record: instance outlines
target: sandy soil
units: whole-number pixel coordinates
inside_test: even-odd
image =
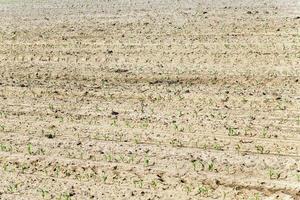
[[[77,0],[73,1],[61,0],[0,0],[0,199],[150,199],[300,199],[300,2],[281,0],[114,0]]]

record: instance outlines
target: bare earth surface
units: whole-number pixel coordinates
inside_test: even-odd
[[[300,199],[300,0],[122,0],[48,0],[0,0],[0,199],[80,199],[250,199]]]

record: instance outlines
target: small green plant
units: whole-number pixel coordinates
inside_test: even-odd
[[[273,169],[271,167],[268,171],[269,178],[272,179],[279,179],[280,175],[281,174],[277,172]]]
[[[237,128],[235,128],[229,127],[228,130],[228,135],[231,136],[238,136],[239,134],[237,130]]]
[[[214,144],[213,147],[214,149],[219,151],[223,150],[221,146],[222,145],[216,144]]]
[[[187,185],[186,187],[185,185],[185,187],[187,194],[190,194],[192,191],[192,187]]]
[[[214,163],[212,162],[208,164],[208,169],[209,171],[213,171],[214,169]]]
[[[254,196],[249,198],[249,200],[260,200],[261,198],[259,194],[257,193],[255,193]]]
[[[5,126],[4,125],[0,125],[0,131],[4,131],[3,132],[5,131]]]
[[[262,135],[264,139],[265,137],[266,139],[267,133],[267,129],[263,129]]]
[[[152,180],[154,181],[151,181],[150,186],[151,184],[152,188],[157,189],[158,185],[156,180]]]
[[[40,194],[41,193],[42,198],[45,199],[46,197],[49,193],[50,192],[44,189],[40,188],[37,190]]]
[[[41,155],[45,155],[46,152],[45,151],[43,148],[39,148],[36,152],[36,154]]]
[[[58,166],[54,168],[54,170],[56,177],[59,177],[60,170],[60,166]]]
[[[180,141],[176,138],[175,138],[171,140],[170,143],[173,147],[183,147],[183,145],[181,141]]]
[[[225,192],[223,192],[223,198],[221,199],[225,200],[227,195],[227,193]]]
[[[3,144],[0,144],[0,150],[6,152],[11,152],[12,150],[12,146]]]
[[[107,162],[112,162],[113,160],[113,158],[111,154],[106,154],[105,157]]]
[[[63,117],[59,117],[59,122],[62,123],[64,122],[64,118]]]
[[[300,181],[300,173],[298,173],[297,175],[296,173],[296,178],[299,183]]]
[[[9,168],[8,163],[4,163],[3,165],[3,169],[4,171],[8,171],[8,166]]]
[[[54,112],[55,110],[54,106],[51,104],[49,104],[49,109]]]
[[[117,126],[117,122],[115,118],[111,124],[111,126],[115,126],[116,127]]]
[[[148,167],[150,162],[148,158],[145,158],[144,161],[144,166],[147,167]]]
[[[11,193],[16,193],[18,189],[19,183],[13,183],[9,185],[7,189],[8,192]]]
[[[30,142],[27,146],[27,150],[30,155],[31,155],[35,152],[33,152],[33,147],[31,143]]]
[[[101,177],[101,178],[104,184],[105,182],[106,184],[106,182],[108,178],[109,177],[105,174],[104,173]]]
[[[21,172],[24,173],[26,172],[24,171],[30,168],[28,165],[24,164],[21,166]]]
[[[143,180],[139,179],[141,180],[134,180],[133,182],[135,186],[136,187],[143,188]]]
[[[236,151],[239,152],[241,151],[241,145],[240,144],[236,144],[235,147]]]
[[[209,191],[208,188],[202,185],[200,185],[199,187],[198,185],[197,192],[197,196],[198,194],[203,195],[207,195]]]
[[[60,195],[58,199],[59,200],[71,200],[71,196],[70,193],[67,193],[65,192],[61,194]]]
[[[255,146],[258,153],[259,152],[261,154],[265,153],[264,152],[264,147],[260,145],[257,145]]]

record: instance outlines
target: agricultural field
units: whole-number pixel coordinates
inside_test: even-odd
[[[53,199],[60,200],[112,199],[171,200],[199,199],[248,200],[277,199],[281,200],[300,199],[300,0],[68,0],[0,0],[0,200],[13,200]]]

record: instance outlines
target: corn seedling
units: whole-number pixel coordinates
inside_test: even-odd
[[[192,162],[191,160],[194,171],[197,171],[198,167],[201,166],[201,170],[203,170],[205,167],[203,163],[201,161],[197,160],[192,160]]]
[[[0,150],[6,152],[11,152],[12,150],[12,146],[3,144],[0,144]]]
[[[190,194],[192,191],[192,187],[190,186],[185,186],[185,187],[187,194]]]
[[[268,172],[269,178],[272,179],[278,179],[280,177],[280,173],[277,172],[273,169],[269,169]]]
[[[33,153],[33,147],[31,143],[30,142],[27,146],[27,150],[30,155],[34,154]]]
[[[71,200],[71,197],[69,193],[64,193],[60,194],[60,195],[58,199],[59,200]]]
[[[206,186],[201,185],[199,187],[198,185],[197,194],[198,196],[199,194],[202,195],[207,195],[209,191],[208,188],[204,187]]]
[[[143,188],[143,180],[137,180],[133,181],[135,186],[136,187]]]
[[[214,166],[213,162],[212,162],[208,164],[208,169],[209,171],[213,171],[214,170]]]
[[[150,184],[152,188],[157,189],[158,185],[156,180],[153,180],[153,182],[152,180]]]
[[[106,155],[105,156],[107,162],[112,162],[113,160],[113,158],[111,154],[108,154]]]
[[[54,170],[56,177],[59,177],[60,170],[60,166],[58,166],[54,168]]]
[[[9,185],[7,189],[8,192],[11,193],[16,193],[19,185],[18,183],[13,183]]]
[[[115,118],[111,124],[111,126],[115,126],[116,128],[117,124],[117,120],[116,122]]]
[[[215,150],[221,151],[222,149],[222,147],[218,144],[214,144],[213,147]]]
[[[228,135],[231,136],[238,136],[239,134],[236,128],[229,127],[228,130]]]
[[[265,153],[264,152],[264,147],[260,145],[257,145],[255,146],[258,153],[259,152],[261,154]]]
[[[148,167],[150,162],[148,158],[145,158],[144,161],[144,166],[147,167]]]
[[[50,192],[44,189],[40,188],[37,190],[40,194],[41,193],[42,198],[45,199],[46,197],[49,193]]]
[[[3,169],[4,171],[8,171],[8,164],[6,163],[3,164]]]
[[[296,178],[299,183],[300,181],[300,173],[298,173],[297,175],[296,173]]]
[[[54,106],[51,104],[49,104],[49,108],[53,113],[55,111]]]
[[[24,173],[26,172],[24,171],[30,168],[28,165],[23,164],[21,167],[21,172]]]
[[[104,173],[101,177],[101,178],[104,184],[105,182],[106,184],[106,182],[108,178],[109,177],[105,174]]]
[[[267,135],[267,129],[263,129],[262,135],[264,139]]]

